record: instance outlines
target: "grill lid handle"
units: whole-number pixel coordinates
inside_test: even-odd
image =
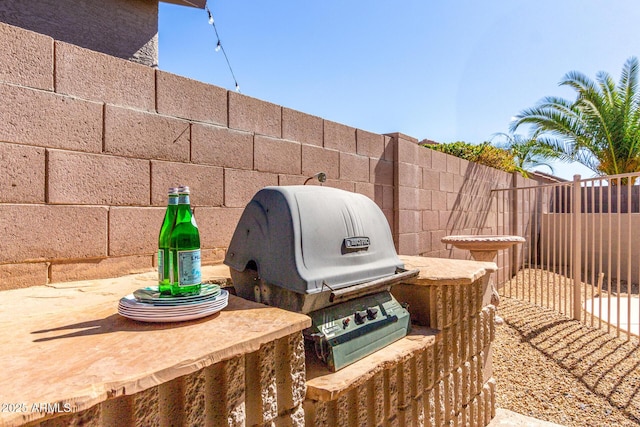
[[[329,298],[330,302],[335,303],[350,300],[361,296],[389,290],[392,285],[419,275],[420,269],[408,270],[397,268],[395,274],[371,281],[337,290],[332,291]]]

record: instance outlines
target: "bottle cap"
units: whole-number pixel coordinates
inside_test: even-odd
[[[189,194],[190,192],[190,190],[188,186],[181,186],[178,188],[178,192],[182,194]]]
[[[177,187],[169,187],[168,192],[170,194],[178,194],[179,192],[179,188]]]

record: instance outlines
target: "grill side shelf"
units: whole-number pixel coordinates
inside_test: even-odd
[[[329,300],[333,303],[342,302],[362,296],[379,292],[389,290],[391,286],[402,281],[418,276],[420,269],[408,270],[397,268],[395,274],[368,282],[332,291]]]

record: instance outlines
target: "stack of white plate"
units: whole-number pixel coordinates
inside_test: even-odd
[[[132,294],[122,297],[118,306],[118,313],[123,316],[135,320],[149,322],[176,322],[196,319],[211,315],[223,309],[228,304],[228,292],[214,284],[206,284],[201,286],[201,291],[198,295],[180,296],[170,296],[160,295],[157,287],[150,287],[138,289]]]

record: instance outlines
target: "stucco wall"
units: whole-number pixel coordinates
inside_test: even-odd
[[[243,208],[257,190],[268,185],[302,184],[307,177],[322,170],[328,175],[327,185],[367,195],[381,207],[391,226],[398,251],[402,254],[469,259],[468,253],[447,247],[439,241],[445,234],[498,234],[504,229],[496,214],[504,209],[493,202],[491,188],[522,183],[511,175],[418,146],[417,139],[399,133],[382,135],[349,126],[66,43],[51,37],[0,23],[0,167],[4,172],[0,180],[0,222],[3,226],[3,237],[0,241],[0,289],[30,286],[53,282],[114,276],[153,268],[159,228],[166,203],[166,188],[179,183],[190,185],[201,236],[204,263],[220,262]]]

